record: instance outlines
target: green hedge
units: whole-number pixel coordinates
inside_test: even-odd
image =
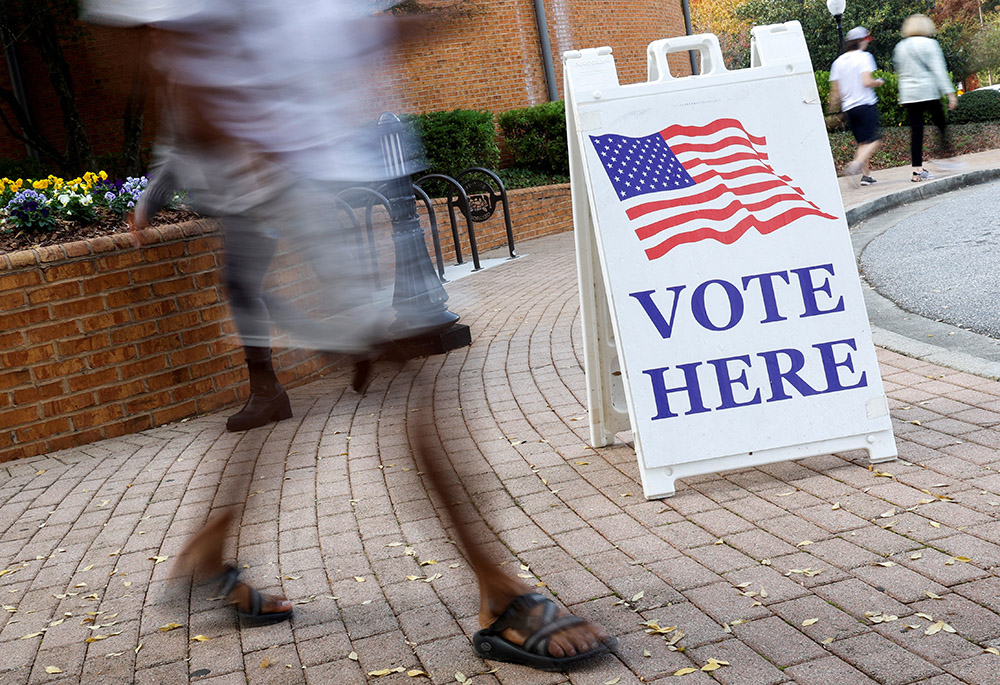
[[[1000,90],[988,89],[978,89],[966,93],[959,97],[957,106],[950,116],[950,122],[958,124],[1000,121]]]
[[[499,165],[500,153],[497,145],[492,113],[486,110],[453,110],[413,115],[404,115],[401,119],[411,128],[414,135],[422,144],[422,148],[411,142],[407,153],[413,158],[422,154],[424,170],[418,173],[417,177],[430,173],[444,174],[453,177],[464,169],[475,166],[494,169]],[[447,184],[437,183],[424,187],[433,197],[447,194]]]
[[[565,106],[563,101],[554,101],[526,108],[510,110],[499,115],[498,120],[499,127],[506,146],[511,152],[517,166],[544,173],[565,175],[569,173],[566,126],[565,121]]]

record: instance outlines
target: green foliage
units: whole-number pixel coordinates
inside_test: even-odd
[[[484,110],[454,110],[404,116],[401,120],[412,127],[414,135],[422,142],[422,156],[418,145],[409,144],[407,152],[411,159],[423,160],[424,173],[444,174],[453,177],[464,169],[475,166],[495,169],[499,163],[500,152],[496,143],[492,112]],[[430,195],[437,196],[447,194],[447,184],[436,183],[424,188]]]
[[[944,55],[948,70],[959,80],[963,79],[974,71],[972,64],[972,47],[976,27],[966,21],[957,20],[953,21],[947,21],[941,24],[935,37],[939,44]]]
[[[973,38],[971,68],[977,71],[995,73],[1000,72],[1000,15],[995,15],[990,21],[980,28]]]
[[[796,20],[801,22],[814,68],[828,68],[840,52],[839,39],[835,21],[822,0],[750,0],[733,11],[736,16],[755,25],[763,25]],[[849,2],[842,19],[844,33],[858,25],[867,27],[875,39],[869,48],[880,68],[888,70],[891,65],[891,56],[894,46],[901,38],[899,31],[904,19],[912,13],[929,13],[934,5],[933,0],[881,0],[877,3]],[[731,65],[735,67],[746,67],[749,63],[749,51],[740,63]]]
[[[517,166],[539,171],[565,175],[569,173],[568,164],[567,135],[565,121],[565,106],[563,101],[555,101],[521,109],[510,110],[498,116],[498,123],[506,145],[513,155]]]
[[[1000,121],[1000,90],[988,89],[978,89],[964,94],[958,99],[958,107],[950,114],[950,121],[957,124]]]
[[[58,171],[53,165],[28,158],[29,159],[0,159],[0,178],[6,177],[11,179],[24,178],[45,178],[50,174]]]
[[[32,188],[27,188],[16,193],[5,206],[3,212],[3,225],[5,230],[10,231],[43,232],[54,230],[58,227],[58,215],[56,210],[51,206],[49,198],[42,193]]]
[[[906,110],[898,101],[898,77],[894,72],[877,70],[873,73],[873,77],[882,79],[886,82],[875,90],[878,98],[878,105],[883,127],[898,127],[906,124]]]
[[[504,184],[505,188],[509,190],[565,183],[570,181],[568,174],[546,173],[520,167],[512,167],[505,169],[501,169],[496,172]]]

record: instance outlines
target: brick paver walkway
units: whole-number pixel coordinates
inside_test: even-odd
[[[869,470],[861,452],[825,456],[682,481],[675,498],[644,502],[631,447],[589,449],[572,236],[568,233],[519,246],[529,256],[451,284],[451,305],[473,329],[473,346],[397,368],[381,367],[364,397],[351,393],[342,374],[291,392],[296,418],[239,435],[224,432],[225,415],[208,416],[0,467],[0,683],[258,683],[472,682],[520,685],[556,683],[717,682],[735,684],[1000,683],[1000,623],[1000,455],[1000,383],[880,351],[901,459]],[[478,628],[474,578],[440,521],[439,503],[428,497],[408,447],[410,433],[433,420],[448,458],[458,468],[463,514],[476,521],[496,558],[576,612],[599,621],[620,640],[619,651],[570,676],[481,661],[472,651],[468,635]],[[174,554],[211,511],[247,496],[249,501],[232,546],[251,581],[297,601],[292,622],[240,631],[233,612],[207,588],[168,581]],[[673,676],[711,663],[728,662],[714,670]]]

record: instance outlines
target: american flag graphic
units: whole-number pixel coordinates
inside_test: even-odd
[[[768,163],[765,138],[749,134],[737,119],[723,118],[701,126],[673,125],[651,135],[639,138],[610,134],[590,137],[628,218],[638,225],[635,231],[650,261],[660,257],[679,245],[710,239],[730,245],[752,228],[763,234],[768,234],[805,216],[835,219],[807,199],[801,189],[793,185],[790,177],[778,174]]]

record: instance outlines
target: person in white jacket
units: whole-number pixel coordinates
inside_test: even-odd
[[[947,156],[951,154],[951,146],[947,131],[947,123],[940,99],[942,95],[947,95],[950,110],[954,110],[957,105],[957,98],[947,70],[945,60],[939,43],[931,37],[937,32],[931,17],[916,13],[905,20],[901,32],[905,38],[896,45],[893,54],[893,64],[898,76],[898,90],[899,102],[906,107],[908,121],[911,131],[911,144],[912,182],[918,182],[930,179],[932,175],[923,168],[923,133],[925,112],[930,112],[932,120],[941,135],[941,144]]]

